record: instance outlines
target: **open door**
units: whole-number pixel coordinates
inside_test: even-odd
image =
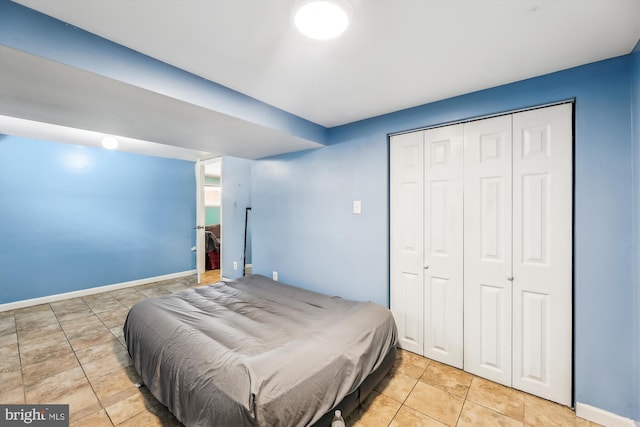
[[[205,270],[205,261],[204,257],[205,251],[205,223],[204,202],[204,166],[202,161],[197,161],[195,166],[196,184],[196,224],[194,227],[196,234],[196,260],[197,282],[199,284],[201,283],[202,275]]]
[[[196,186],[196,224],[194,227],[196,234],[196,260],[197,282],[201,283],[206,270],[207,256],[206,246],[205,229],[209,222],[221,224],[221,205],[217,207],[218,214],[211,215],[206,211],[212,206],[208,206],[207,199],[210,197],[205,195],[205,191],[208,187],[215,186],[217,181],[218,191],[220,187],[221,171],[221,157],[218,157],[210,159],[197,161],[195,166]],[[219,262],[220,273],[219,277],[222,277],[221,266]],[[220,200],[219,193],[218,200]]]

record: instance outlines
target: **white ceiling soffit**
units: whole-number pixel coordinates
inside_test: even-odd
[[[83,129],[138,140],[137,144],[130,144],[132,151],[151,153],[165,157],[188,158],[206,158],[221,154],[251,159],[319,147],[322,145],[172,98],[82,70],[0,45],[0,68],[2,72],[2,83],[0,87],[0,115],[59,125],[63,127]],[[157,144],[149,146],[149,150],[138,151],[142,141],[151,141]],[[174,146],[169,151],[157,150],[161,145]],[[176,153],[176,147],[187,150],[181,156]],[[56,136],[59,140],[62,136],[58,129]],[[71,137],[75,144],[78,139]]]
[[[3,134],[35,139],[102,148],[102,139],[105,135],[104,133],[69,127],[0,115],[0,138]],[[129,152],[159,157],[192,161],[211,157],[211,153],[145,141],[128,137],[118,136],[118,151]]]
[[[350,0],[353,9],[351,25],[341,37],[327,41],[310,40],[299,34],[291,24],[292,0],[225,0],[203,1],[149,0],[16,0],[22,4],[118,43],[238,91],[313,122],[329,127],[589,63],[630,53],[640,37],[640,0]]]

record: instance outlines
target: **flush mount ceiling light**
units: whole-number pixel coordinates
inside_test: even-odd
[[[327,40],[338,36],[345,31],[349,23],[350,10],[349,5],[346,1],[338,0],[302,0],[294,3],[293,16],[294,22],[299,31],[308,37],[319,40]]]
[[[102,139],[102,146],[107,149],[112,150],[117,148],[119,143],[117,139],[115,137],[111,136],[104,136]]]

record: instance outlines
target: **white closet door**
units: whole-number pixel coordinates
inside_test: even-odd
[[[513,352],[513,387],[567,405],[571,403],[572,290],[572,104],[557,106],[513,114],[514,249],[513,258],[514,279],[513,284],[514,347]]]
[[[424,236],[424,355],[430,358],[459,368],[463,367],[463,183],[462,176],[463,154],[463,124],[426,130],[424,134],[425,175],[424,188],[425,213]]]
[[[424,205],[423,174],[423,132],[415,132],[392,137],[390,147],[390,232],[391,238],[390,267],[391,273],[390,304],[398,329],[400,347],[419,354],[423,354],[423,324],[424,318],[423,295],[423,209]]]
[[[512,292],[511,288],[512,264],[512,165],[511,116],[503,116],[465,124],[464,134],[464,367],[466,371],[511,387],[511,336],[512,330],[511,307]]]

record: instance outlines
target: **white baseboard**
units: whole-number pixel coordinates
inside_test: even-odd
[[[631,419],[620,416],[602,409],[578,402],[576,404],[576,415],[581,418],[588,420],[607,427],[638,427],[640,425]]]
[[[138,286],[159,281],[167,280],[189,276],[195,274],[197,270],[190,270],[182,272],[174,273],[158,276],[114,284],[90,288],[64,293],[24,300],[8,303],[0,304],[0,312],[22,308],[73,298],[111,291],[131,287]]]

